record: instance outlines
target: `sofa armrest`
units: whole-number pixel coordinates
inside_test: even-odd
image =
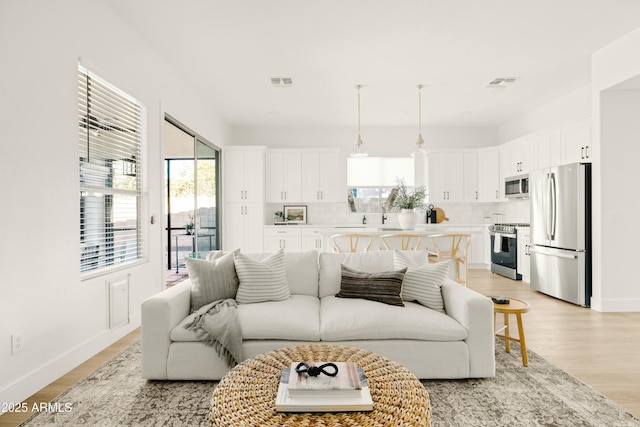
[[[467,329],[468,333],[466,341],[469,348],[470,370],[469,377],[495,377],[495,354],[494,350],[495,342],[493,304],[489,298],[477,292],[451,280],[447,279],[442,288],[442,292],[446,313]]]
[[[141,338],[142,360],[142,377],[146,379],[167,379],[167,361],[170,343],[170,331],[189,315],[191,301],[190,298],[191,284],[190,280],[185,280],[172,287],[150,297],[142,303],[141,312]]]

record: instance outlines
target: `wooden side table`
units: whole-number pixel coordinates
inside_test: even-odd
[[[530,309],[530,304],[523,300],[509,297],[510,303],[508,304],[498,304],[494,303],[494,327],[496,323],[496,317],[498,313],[502,313],[504,316],[504,326],[496,331],[496,336],[505,339],[505,351],[510,353],[510,342],[515,341],[520,343],[522,356],[522,361],[524,366],[528,366],[528,358],[526,350],[526,344],[524,330],[522,320],[522,314],[527,313]],[[509,314],[515,314],[517,320],[518,334],[519,338],[511,337],[509,330]]]

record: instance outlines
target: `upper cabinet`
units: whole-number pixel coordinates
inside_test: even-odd
[[[301,181],[302,167],[301,163],[302,155],[300,152],[269,150],[266,155],[266,202],[300,202],[302,199],[302,186]]]
[[[301,157],[302,167],[301,175],[302,193],[302,202],[344,202],[346,193],[346,158],[338,151],[303,152]]]
[[[224,187],[224,196],[225,202],[262,202],[264,199],[264,147],[231,147],[223,149]]]
[[[496,202],[501,200],[501,189],[502,187],[500,177],[500,155],[498,149],[488,149],[478,152],[478,172],[479,202]]]
[[[504,144],[500,148],[500,159],[503,178],[527,173],[536,168],[535,161],[535,142],[532,138],[528,137]]]
[[[540,169],[559,165],[563,163],[562,156],[562,133],[560,128],[537,135],[534,139],[534,144],[536,152],[536,169]]]
[[[464,190],[463,195],[464,202],[475,202],[479,201],[479,157],[477,152],[473,151],[467,151],[463,153],[463,186]]]
[[[462,152],[432,152],[429,156],[429,166],[428,170],[429,184],[429,203],[446,202],[460,202],[464,201],[464,156]]]
[[[580,162],[584,163],[592,161],[591,130],[591,121],[589,117],[564,126],[561,130],[563,164]]]

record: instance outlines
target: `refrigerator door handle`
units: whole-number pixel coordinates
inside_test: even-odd
[[[557,221],[557,197],[556,178],[554,173],[551,173],[551,187],[552,217],[550,237],[550,240],[555,240],[556,229]]]
[[[545,195],[544,204],[545,202],[544,211],[546,215],[545,222],[546,239],[550,241],[551,232],[550,227],[551,229],[551,220],[552,222],[551,213],[551,208],[552,202],[551,198],[550,181],[550,176],[551,176],[548,172],[545,176]]]
[[[568,259],[576,259],[579,257],[576,255],[571,255],[554,253],[550,253],[543,250],[538,250],[534,247],[532,245],[529,249],[529,252],[547,256],[551,256],[559,258]]]

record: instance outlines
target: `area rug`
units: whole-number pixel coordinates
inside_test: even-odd
[[[496,342],[496,377],[491,379],[463,380],[422,380],[430,396],[432,407],[432,423],[433,427],[450,426],[572,426],[614,426],[618,427],[633,426],[640,427],[640,421],[615,403],[534,353],[529,351],[529,367],[522,367],[519,347],[515,343],[510,354],[505,353],[502,342]],[[56,399],[52,407],[61,409],[53,413],[39,412],[21,425],[30,427],[37,426],[207,426],[210,400],[217,381],[145,381],[140,376],[140,345],[138,341]]]

